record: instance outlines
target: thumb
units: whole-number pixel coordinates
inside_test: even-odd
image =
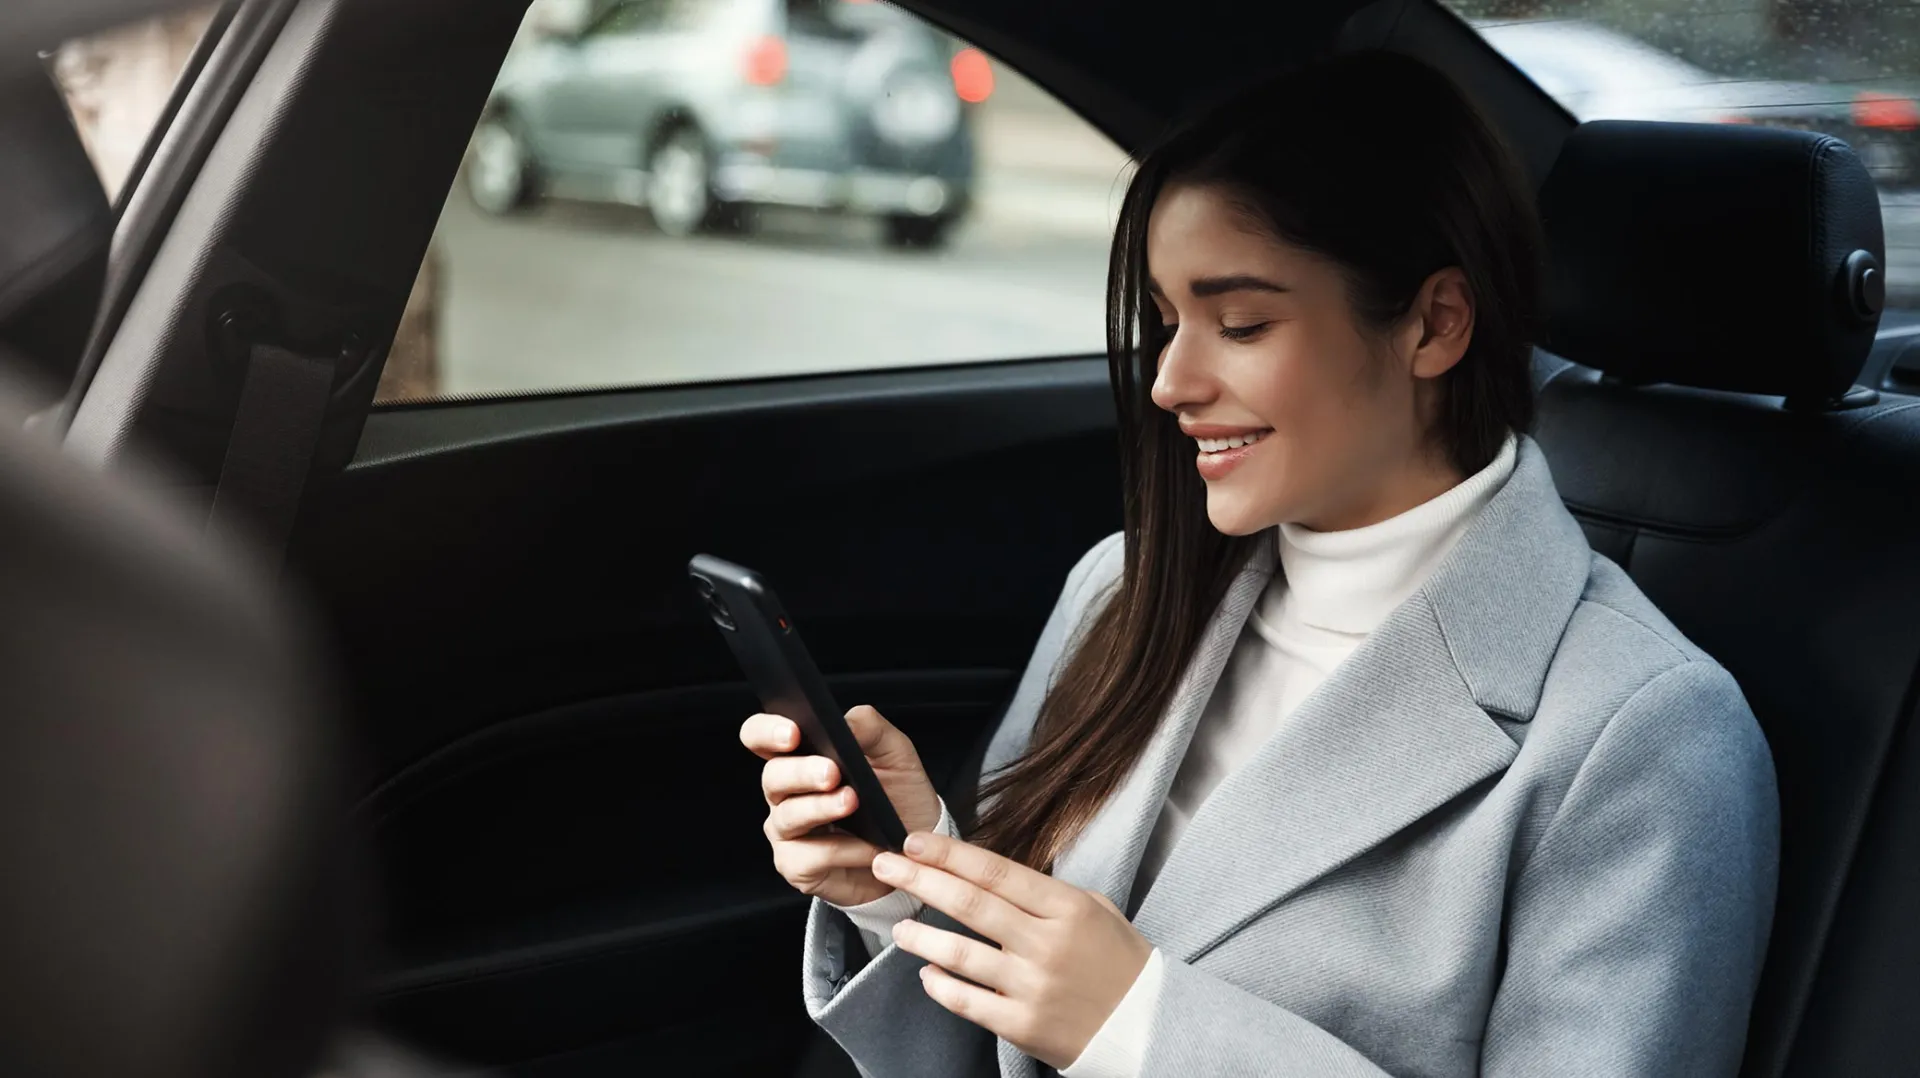
[[[845,718],[864,754],[869,760],[878,765],[894,767],[917,766],[917,754],[909,739],[870,705],[860,705],[846,712]]]

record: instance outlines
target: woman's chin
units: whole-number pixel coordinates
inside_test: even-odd
[[[1209,521],[1216,530],[1225,535],[1238,537],[1255,534],[1273,526],[1271,506],[1249,504],[1246,500],[1209,487],[1207,509]]]

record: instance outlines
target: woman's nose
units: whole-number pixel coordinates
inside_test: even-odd
[[[1171,411],[1206,403],[1212,392],[1200,352],[1177,332],[1160,355],[1151,394],[1153,402],[1164,410]]]

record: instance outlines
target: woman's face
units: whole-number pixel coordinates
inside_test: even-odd
[[[1361,326],[1349,301],[1344,276],[1332,262],[1276,240],[1215,187],[1176,184],[1164,190],[1150,214],[1147,251],[1152,296],[1164,325],[1177,328],[1159,359],[1152,397],[1193,440],[1211,522],[1221,533],[1245,536],[1285,521],[1325,531],[1353,528],[1383,520],[1443,492],[1462,479],[1426,436],[1436,404],[1436,379],[1465,353],[1473,312],[1462,274],[1444,269],[1427,281],[1406,317],[1385,332]]]

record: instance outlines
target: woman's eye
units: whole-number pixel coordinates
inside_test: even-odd
[[[1244,326],[1232,326],[1222,325],[1220,329],[1220,336],[1225,339],[1233,341],[1245,341],[1256,336],[1270,324],[1262,322]]]

